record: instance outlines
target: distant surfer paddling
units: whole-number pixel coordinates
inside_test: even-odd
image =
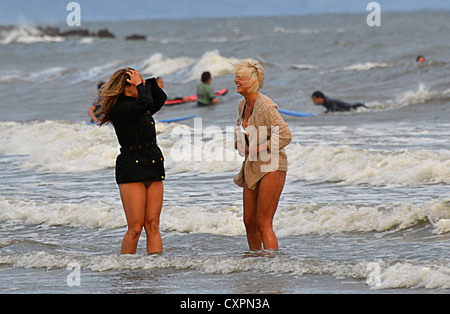
[[[320,91],[315,91],[312,95],[312,100],[315,105],[320,105],[325,107],[327,113],[330,112],[344,112],[348,111],[355,110],[360,107],[368,108],[363,104],[361,103],[355,103],[351,104],[351,103],[344,102],[340,100],[330,98],[324,95],[324,93]]]

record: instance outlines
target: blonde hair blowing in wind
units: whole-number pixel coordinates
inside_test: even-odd
[[[244,84],[248,88],[249,92],[255,92],[259,91],[262,87],[265,79],[265,72],[259,61],[252,59],[244,59],[235,64],[234,65],[234,69],[233,73],[238,76],[249,82]]]

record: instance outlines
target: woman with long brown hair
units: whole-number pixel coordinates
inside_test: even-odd
[[[163,154],[157,145],[156,138],[155,122],[152,116],[163,106],[167,98],[166,94],[158,85],[154,77],[145,81],[139,72],[131,68],[124,68],[115,72],[99,92],[100,102],[102,106],[103,117],[100,122],[100,126],[111,122],[115,130],[118,141],[121,147],[116,162],[115,174],[128,225],[128,229],[122,241],[121,254],[134,254],[143,228],[145,229],[147,237],[147,254],[161,253],[163,249],[159,227],[159,223],[163,200],[163,181],[165,177]]]

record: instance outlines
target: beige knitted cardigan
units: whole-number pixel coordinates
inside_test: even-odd
[[[263,178],[267,173],[275,171],[287,171],[287,156],[285,152],[284,147],[289,144],[292,138],[291,132],[287,124],[280,115],[278,111],[278,106],[268,97],[260,93],[258,93],[252,113],[248,120],[248,126],[246,130],[248,135],[250,147],[267,143],[268,151],[259,153],[257,156],[246,156],[239,173],[235,176],[233,181],[239,186],[244,187],[244,180],[252,191],[256,186],[257,182]],[[237,142],[240,141],[243,147],[248,147],[245,140],[245,136],[241,129],[243,111],[246,103],[245,98],[239,102],[238,109],[239,114],[237,118],[235,132],[235,149],[237,146]]]

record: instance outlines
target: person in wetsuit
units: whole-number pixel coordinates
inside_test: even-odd
[[[329,98],[326,96],[320,91],[315,91],[312,95],[312,99],[314,104],[317,105],[321,105],[325,107],[327,109],[326,112],[343,112],[348,111],[355,110],[360,107],[368,108],[363,104],[361,103],[353,103],[353,104],[334,99]]]

